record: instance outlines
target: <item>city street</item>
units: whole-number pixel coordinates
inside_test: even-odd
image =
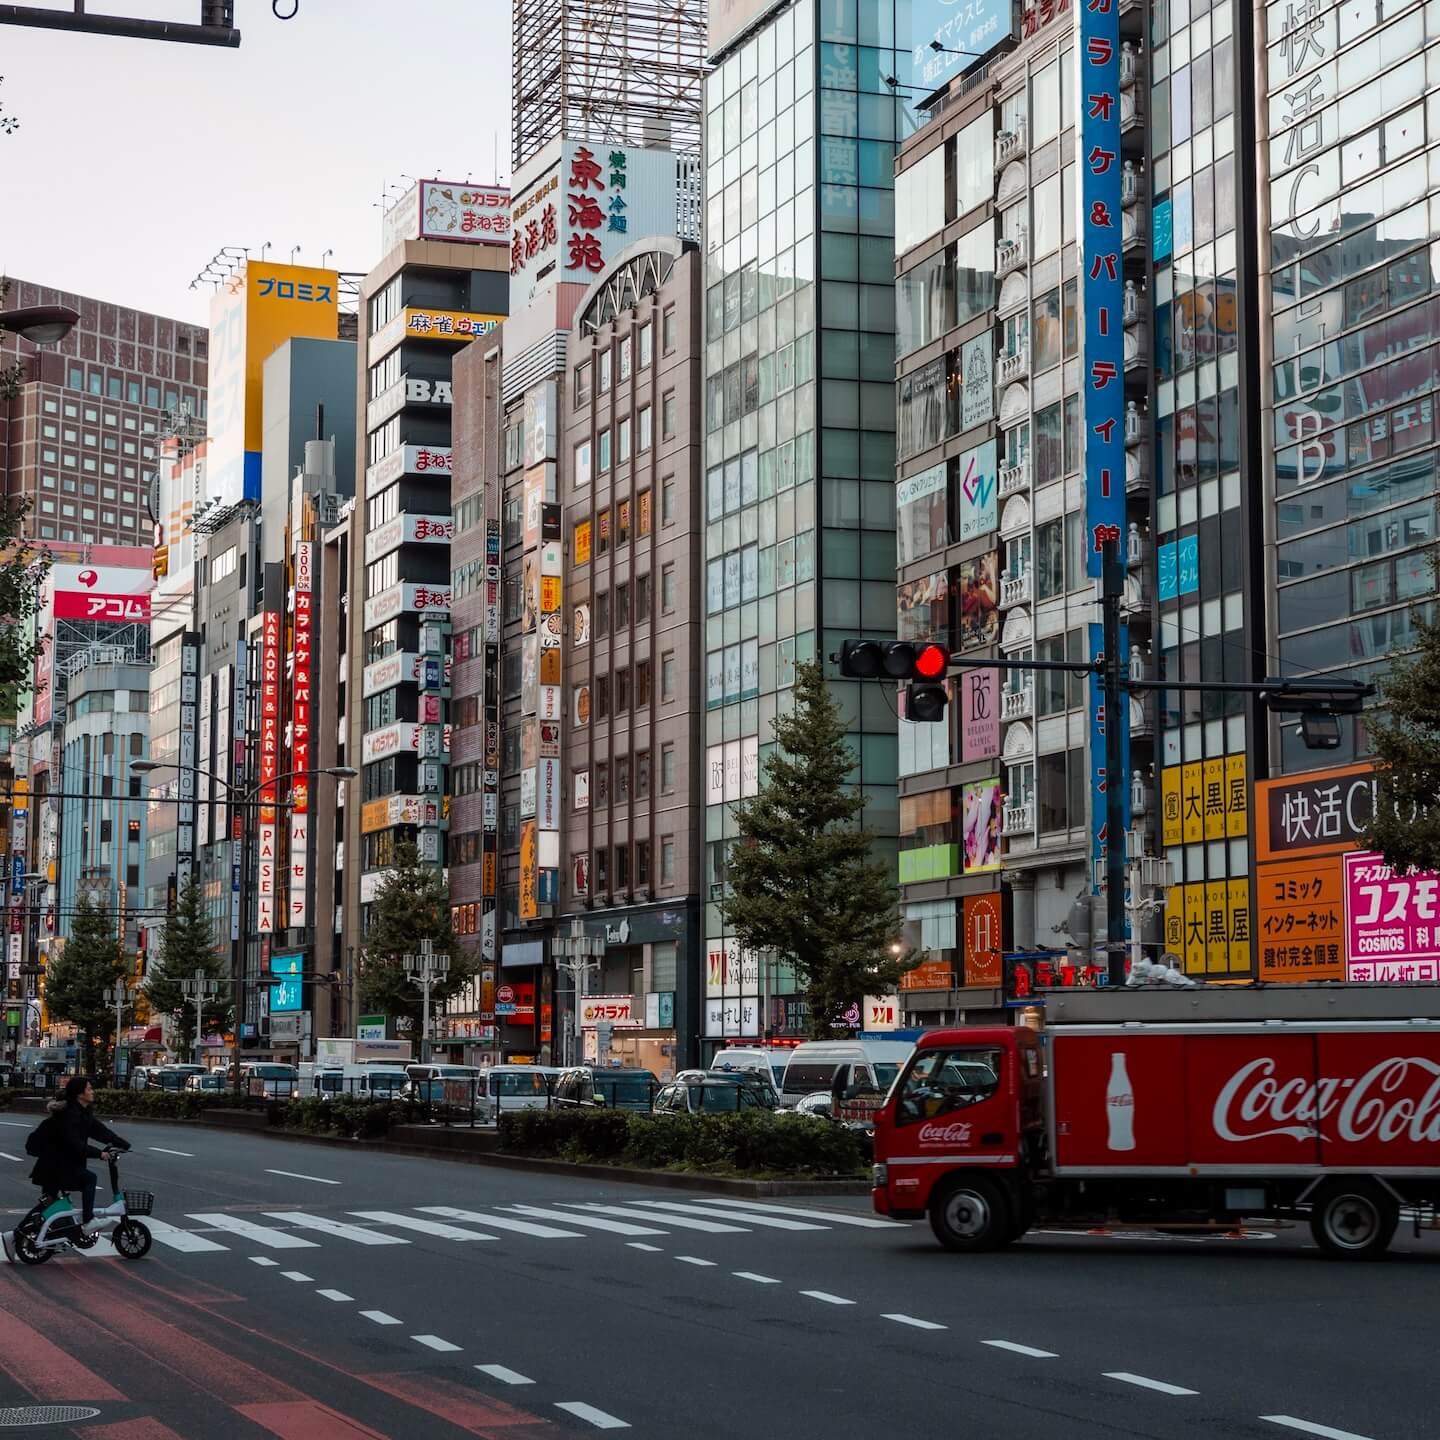
[[[963,1259],[940,1251],[926,1228],[879,1221],[863,1199],[752,1201],[384,1155],[162,1124],[119,1126],[136,1147],[121,1169],[125,1186],[156,1191],[154,1249],[145,1261],[122,1262],[103,1239],[93,1252],[0,1272],[0,1407],[78,1407],[33,1415],[20,1432],[104,1440],[283,1436],[283,1440],[588,1434],[607,1429],[718,1440],[765,1431],[796,1440],[969,1434],[1018,1440],[1118,1437],[1354,1437],[1409,1440],[1435,1433],[1440,1237],[1400,1237],[1386,1262],[1348,1266],[1319,1259],[1303,1229],[1278,1237],[1191,1240],[1034,1234],[1009,1252]],[[20,1118],[0,1121],[0,1202],[8,1226],[31,1201]]]

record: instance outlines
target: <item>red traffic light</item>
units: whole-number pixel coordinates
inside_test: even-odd
[[[949,653],[947,648],[938,644],[930,643],[921,647],[916,654],[913,663],[913,673],[918,678],[926,680],[939,680],[945,677],[948,669]]]

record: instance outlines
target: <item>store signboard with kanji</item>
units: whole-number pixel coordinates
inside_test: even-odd
[[[559,138],[550,142],[517,178],[511,213],[511,314],[529,305],[542,288],[558,280],[589,285],[637,238],[679,235],[679,194],[690,167],[672,152],[655,149],[634,149]]]
[[[1342,890],[1342,856],[1332,854],[1301,861],[1263,865],[1258,868],[1256,899],[1259,979],[1276,981],[1332,981],[1345,979],[1344,908]]]
[[[1433,983],[1440,979],[1440,876],[1432,871],[1396,872],[1377,852],[1357,851],[1343,855],[1348,980],[1393,983]]]

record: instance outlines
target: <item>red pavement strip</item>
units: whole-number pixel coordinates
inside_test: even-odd
[[[28,1323],[9,1311],[0,1309],[0,1368],[38,1402],[71,1403],[106,1400],[124,1402],[127,1397]]]
[[[72,1435],[83,1435],[86,1440],[185,1440],[180,1434],[152,1417],[143,1417],[135,1420],[100,1426],[86,1424],[82,1430],[71,1430]]]

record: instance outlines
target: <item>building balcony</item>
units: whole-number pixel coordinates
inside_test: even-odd
[[[999,639],[999,646],[1002,651],[1009,652],[1025,648],[1031,643],[1033,636],[1033,623],[1030,610],[1022,606],[1009,611],[1006,615]]]
[[[1140,198],[1142,189],[1142,171],[1135,161],[1127,160],[1123,162],[1121,181],[1121,206],[1127,209],[1134,206]]]
[[[1148,325],[1142,319],[1133,324],[1127,324],[1123,337],[1124,361],[1127,370],[1142,367],[1147,368],[1151,357]]]
[[[1021,455],[1017,463],[1000,466],[998,478],[998,494],[1000,499],[1005,499],[1011,496],[1026,493],[1030,488],[1030,461],[1028,453]]]
[[[1136,89],[1122,89],[1120,97],[1120,126],[1123,133],[1138,126],[1142,118],[1141,107]]]
[[[1138,207],[1122,211],[1122,246],[1126,251],[1139,246],[1143,250],[1147,236],[1147,223],[1143,210]]]
[[[1129,695],[1130,731],[1132,739],[1151,734],[1150,712],[1148,698]]]
[[[999,532],[1002,538],[1011,539],[1028,534],[1031,528],[1032,518],[1031,506],[1027,495],[1021,494],[1009,498],[1004,505],[999,518]]]
[[[999,607],[1003,610],[1030,603],[1032,595],[1032,577],[1028,571],[1013,577],[1006,571],[1001,574],[1000,586]]]
[[[1133,279],[1126,279],[1122,307],[1123,324],[1128,327],[1138,323],[1145,313],[1145,291],[1143,286]]]
[[[1148,492],[1149,480],[1147,460],[1148,447],[1137,447],[1126,450],[1126,494],[1143,494]]]
[[[1012,382],[1025,378],[1029,374],[1030,354],[1028,341],[1023,341],[1015,350],[1000,354],[996,364],[996,385],[998,389]]]
[[[1139,53],[1137,48],[1131,41],[1124,41],[1121,46],[1120,69],[1120,81],[1122,89],[1128,89],[1134,86],[1137,78]]]
[[[1015,236],[1002,239],[997,246],[996,255],[996,279],[1002,278],[1028,264],[1028,235],[1023,229]]]
[[[1002,814],[1002,834],[1007,837],[1024,836],[1034,836],[1034,806],[1032,802],[1018,805],[1005,805]]]
[[[1033,682],[1025,682],[1019,688],[1012,690],[1007,689],[1002,694],[1002,721],[1007,722],[1028,719],[1032,716],[1034,708],[1034,691]]]
[[[1148,413],[1135,400],[1127,402],[1124,420],[1124,443],[1127,449],[1141,445],[1146,437],[1148,425]]]
[[[994,147],[994,169],[1000,170],[1011,161],[1024,155],[1027,150],[1027,131],[1025,122],[1021,120],[1014,130],[1002,130],[997,132]]]

